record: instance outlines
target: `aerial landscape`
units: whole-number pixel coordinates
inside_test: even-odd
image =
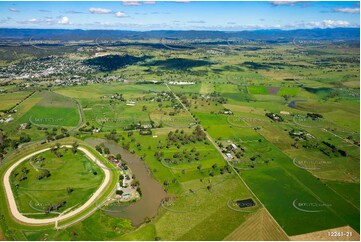
[[[358,1],[319,2],[281,1],[232,2],[224,1],[116,1],[20,2],[0,1],[0,241],[71,241],[118,241],[122,240],[149,241],[287,241],[360,240],[360,7]]]

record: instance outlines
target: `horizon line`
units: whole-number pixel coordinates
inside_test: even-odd
[[[360,27],[337,27],[331,28],[333,27],[323,28],[302,28],[288,29],[274,28],[256,29],[234,30],[205,30],[207,29],[202,30],[188,29],[184,30],[178,29],[159,29],[141,30],[137,30],[115,29],[92,29],[70,28],[38,28],[6,27],[0,27],[0,29],[8,29],[29,30],[65,30],[70,31],[74,30],[91,31],[119,31],[140,32],[162,31],[174,31],[183,32],[187,31],[208,32],[244,32],[249,31],[247,32],[258,31],[270,31],[275,30],[284,31],[305,30],[324,30],[345,29],[360,29]]]

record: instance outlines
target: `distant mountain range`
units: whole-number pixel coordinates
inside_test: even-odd
[[[110,30],[81,30],[77,29],[73,30],[65,29],[27,29],[5,28],[0,28],[0,40],[59,40],[63,41],[90,40],[114,40],[123,38],[136,40],[157,39],[176,39],[193,40],[197,39],[202,40],[215,40],[240,39],[251,40],[285,42],[291,41],[295,39],[320,40],[332,40],[359,41],[360,37],[360,28],[340,28],[318,29],[277,30],[279,29],[269,30],[239,31],[193,31],[189,30],[185,31],[173,30],[136,31]]]

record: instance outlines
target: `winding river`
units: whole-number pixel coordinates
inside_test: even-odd
[[[115,206],[110,208],[105,212],[108,214],[115,217],[127,218],[131,220],[133,225],[137,226],[143,223],[146,217],[151,218],[157,214],[161,201],[165,198],[169,196],[164,190],[159,182],[152,177],[151,173],[146,165],[137,155],[133,154],[127,150],[123,149],[120,145],[115,142],[103,139],[97,138],[89,138],[84,141],[94,146],[97,145],[102,144],[109,149],[112,154],[121,154],[122,158],[127,164],[132,171],[136,178],[140,183],[140,186],[142,191],[142,195],[141,199],[125,207],[119,207]]]

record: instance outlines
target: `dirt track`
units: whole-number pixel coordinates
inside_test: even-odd
[[[50,148],[43,149],[35,152],[22,158],[12,165],[6,172],[3,177],[3,182],[8,203],[10,211],[13,217],[17,220],[21,222],[26,224],[39,225],[44,225],[54,223],[56,224],[62,220],[70,218],[76,215],[84,210],[94,203],[104,189],[110,184],[111,180],[111,174],[109,170],[105,168],[97,158],[90,153],[87,149],[78,146],[78,150],[82,151],[87,157],[93,161],[104,171],[105,177],[102,184],[100,186],[87,202],[80,207],[70,212],[59,216],[54,218],[42,219],[29,218],[20,213],[17,207],[11,187],[10,182],[10,176],[12,172],[19,164],[37,154],[50,150]],[[66,146],[61,146],[63,147],[72,148],[68,145]]]

